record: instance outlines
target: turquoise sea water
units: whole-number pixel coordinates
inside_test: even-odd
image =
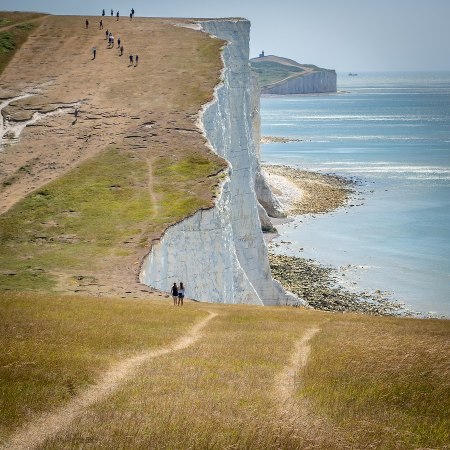
[[[338,76],[338,90],[345,92],[327,95],[262,97],[261,102],[262,134],[305,139],[301,142],[266,144],[262,146],[263,162],[292,165],[325,173],[332,173],[359,180],[361,194],[353,200],[354,207],[342,208],[330,214],[301,217],[291,223],[278,227],[282,234],[279,240],[292,241],[291,245],[280,247],[282,252],[315,259],[324,264],[341,268],[342,280],[348,280],[348,286],[354,289],[385,290],[391,292],[393,297],[418,311],[432,311],[450,317],[450,73],[409,73],[381,74],[360,74],[356,77]]]

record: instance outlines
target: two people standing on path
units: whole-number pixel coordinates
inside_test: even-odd
[[[183,302],[185,294],[185,291],[183,283],[184,282],[180,282],[179,288],[175,282],[174,283],[171,289],[171,294],[173,299],[174,305],[175,306],[183,306]]]
[[[135,60],[134,68],[135,67],[138,65],[139,60],[139,56],[137,55],[134,57],[131,53],[129,56],[129,62],[130,60],[129,68],[131,65],[132,67]]]

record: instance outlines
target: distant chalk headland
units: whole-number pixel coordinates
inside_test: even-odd
[[[337,76],[335,70],[322,68],[309,64],[302,64],[290,59],[273,55],[264,55],[264,51],[256,58],[249,59],[252,68],[258,75],[262,94],[275,94],[279,95],[300,94],[325,93],[332,93],[337,91]]]

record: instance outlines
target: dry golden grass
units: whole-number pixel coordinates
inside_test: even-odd
[[[355,448],[409,449],[414,448],[441,448],[450,445],[450,320],[424,320],[381,318],[350,316],[340,316],[329,323],[313,340],[311,358],[305,373],[305,388],[300,394],[312,399],[315,410],[325,415],[345,430],[348,438],[354,441]]]
[[[183,311],[169,308],[165,302],[157,301],[110,299],[98,299],[90,297],[60,297],[27,293],[14,293],[0,292],[0,387],[0,442],[15,428],[27,421],[41,411],[49,410],[70,400],[92,383],[115,362],[137,353],[165,345],[184,333],[195,322],[206,315],[205,311],[191,309]]]
[[[187,303],[184,308],[173,308],[170,300],[155,302],[46,297],[3,294],[1,306],[3,332],[1,345],[8,350],[2,355],[2,430],[3,437],[38,413],[68,402],[96,379],[112,364],[138,351],[164,346],[183,335],[189,327],[212,311],[216,313],[193,345],[148,361],[111,396],[90,407],[64,430],[47,440],[43,448],[185,448],[303,449],[308,448],[439,448],[449,443],[449,348],[450,328],[449,321],[401,319],[332,314],[298,309]],[[297,342],[315,328],[320,329],[311,341],[311,353],[305,369],[299,371],[288,391],[297,392],[286,406],[280,399],[280,376],[290,365]]]

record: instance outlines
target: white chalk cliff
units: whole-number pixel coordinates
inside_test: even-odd
[[[258,213],[258,203],[255,191],[255,180],[258,190],[263,190],[276,215],[276,203],[266,191],[265,180],[261,174],[252,124],[257,109],[252,94],[251,76],[249,66],[249,39],[250,23],[246,20],[212,20],[199,22],[203,31],[227,41],[222,53],[224,66],[221,84],[216,87],[214,100],[205,106],[200,116],[200,124],[212,149],[229,162],[229,167],[214,208],[199,211],[192,216],[169,228],[158,243],[154,245],[142,266],[140,277],[142,283],[167,292],[174,282],[184,281],[186,288],[186,296],[197,300],[223,303],[243,303],[265,305],[286,304],[290,298],[278,283],[272,279]]]
[[[305,75],[301,75],[277,82],[262,88],[261,93],[266,94],[286,95],[295,94],[328,93],[332,93],[337,92],[337,76],[335,70],[324,70],[322,71],[316,71]]]

